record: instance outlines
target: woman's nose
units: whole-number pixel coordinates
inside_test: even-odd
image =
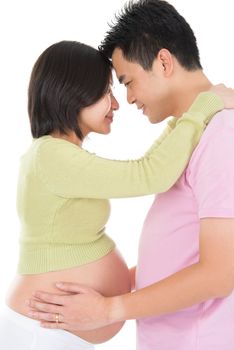
[[[111,97],[111,105],[113,110],[118,110],[119,108],[119,104],[117,100],[113,94]]]

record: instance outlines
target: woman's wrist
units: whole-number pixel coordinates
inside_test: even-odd
[[[215,93],[212,91],[206,91],[208,92],[203,92],[199,94],[193,103],[190,107],[188,111],[188,113],[197,115],[196,116],[197,120],[199,119],[206,124],[209,123],[210,119],[218,112],[222,110],[224,107],[224,103],[222,99]],[[200,114],[200,119],[199,117]],[[205,115],[205,120],[204,118]]]

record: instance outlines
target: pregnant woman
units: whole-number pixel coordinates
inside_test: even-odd
[[[86,45],[76,42],[64,41],[52,45],[43,52],[36,62],[31,75],[28,108],[33,139],[32,144],[21,159],[18,184],[17,207],[21,225],[20,248],[18,271],[7,297],[7,305],[0,318],[0,347],[5,350],[46,350],[93,349],[93,344],[103,342],[111,338],[119,331],[123,324],[119,323],[94,331],[71,333],[61,330],[49,330],[41,328],[39,322],[28,317],[28,308],[25,302],[37,290],[59,293],[54,282],[61,281],[78,282],[95,289],[106,296],[113,296],[128,292],[131,288],[129,270],[114,243],[104,230],[110,214],[110,205],[108,199],[114,198],[140,196],[165,191],[175,183],[183,171],[208,122],[215,113],[225,107],[222,99],[212,92],[200,94],[190,109],[179,121],[172,120],[160,139],[156,140],[144,157],[131,161],[119,161],[104,159],[82,149],[82,141],[91,132],[106,134],[110,132],[114,114],[119,106],[111,91],[112,79],[112,63],[98,51]],[[204,114],[204,102],[207,107]]]

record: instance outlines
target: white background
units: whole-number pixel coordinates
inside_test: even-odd
[[[0,307],[4,301],[4,297],[11,279],[14,275],[17,262],[19,225],[15,208],[15,196],[19,158],[31,142],[27,112],[27,87],[31,69],[39,54],[48,46],[57,41],[64,40],[78,40],[97,47],[102,39],[105,32],[108,28],[107,23],[113,18],[113,14],[126,2],[122,0],[77,1],[71,0],[29,0],[13,1],[1,1],[0,10],[0,34],[1,38],[0,71],[0,103],[1,109],[0,164],[1,233],[0,256]],[[232,0],[215,1],[201,0],[171,0],[171,2],[189,22],[196,34],[201,54],[201,59],[205,72],[213,83],[223,82],[230,86],[234,86],[233,64],[234,60],[233,39],[233,9]],[[150,125],[147,119],[133,106],[128,106],[125,100],[125,90],[116,83],[114,92],[121,105],[120,111],[116,113],[110,136],[91,135],[84,145],[88,149],[102,156],[118,159],[136,158],[142,155],[161,131],[164,125]],[[144,198],[117,200],[112,200],[112,215],[106,231],[113,237],[130,267],[136,264],[138,241],[144,218],[152,201],[153,197],[149,196]],[[135,329],[134,320],[127,323],[122,331],[113,340],[96,347],[101,350],[110,349],[135,349]]]

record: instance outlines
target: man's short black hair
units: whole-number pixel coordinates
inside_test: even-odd
[[[171,4],[162,0],[140,0],[136,2],[131,1],[125,5],[121,12],[115,16],[116,22],[111,24],[110,28],[98,49],[110,58],[115,48],[120,48],[124,56],[128,61],[137,62],[146,70],[150,70],[155,59],[162,48],[167,49],[175,56],[180,64],[186,69],[190,71],[202,68],[195,36],[190,26]]]
[[[34,138],[38,138],[56,131],[66,134],[69,131],[74,131],[79,139],[83,139],[82,133],[79,127],[79,113],[82,109],[95,103],[107,92],[110,82],[112,66],[110,60],[99,51],[87,45],[74,41],[61,41],[49,47],[40,55],[33,68],[29,85],[28,96],[28,110],[31,126],[31,131]]]

